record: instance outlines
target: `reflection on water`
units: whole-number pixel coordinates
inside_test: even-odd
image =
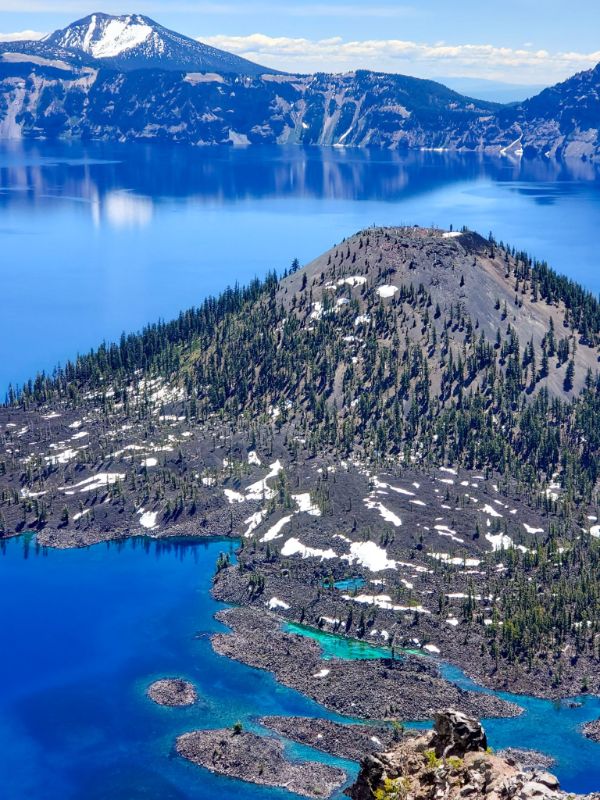
[[[260,714],[332,716],[308,699],[277,684],[271,675],[215,655],[208,634],[225,629],[212,616],[219,607],[209,592],[218,552],[234,548],[235,541],[134,539],[80,550],[37,550],[32,536],[3,543],[0,571],[4,618],[0,631],[0,758],[1,800],[211,800],[219,796],[247,800],[283,800],[289,793],[267,790],[212,775],[173,756],[173,742],[178,734],[197,728],[231,726],[240,719],[249,728]],[[177,674],[195,683],[200,702],[186,709],[159,708],[145,697],[146,688],[154,679]],[[312,754],[317,759],[333,762],[327,755]]]
[[[421,224],[460,228],[463,224],[532,252],[597,291],[600,287],[595,244],[600,208],[600,187],[595,166],[582,162],[566,165],[543,160],[521,161],[432,152],[406,153],[299,147],[201,148],[141,144],[129,145],[26,142],[0,144],[0,279],[3,288],[0,328],[0,394],[10,382],[21,381],[107,339],[118,339],[123,330],[136,330],[148,322],[175,316],[180,310],[232,284],[287,267],[296,256],[303,264],[345,237],[369,225]]]
[[[599,168],[590,162],[577,161],[564,163],[542,159],[530,160],[495,159],[478,154],[385,151],[335,148],[268,147],[252,148],[191,148],[182,146],[57,143],[7,142],[0,147],[0,207],[18,204],[47,205],[67,199],[89,203],[93,213],[117,225],[126,223],[147,224],[151,218],[153,204],[162,199],[192,199],[205,203],[219,203],[253,199],[308,197],[341,200],[398,200],[412,191],[421,193],[452,179],[468,180],[489,179],[506,182],[542,183],[596,181]],[[550,195],[536,187],[515,189],[543,202]]]

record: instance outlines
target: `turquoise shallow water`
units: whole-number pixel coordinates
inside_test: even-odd
[[[552,756],[557,762],[551,771],[559,777],[564,790],[581,793],[595,791],[600,788],[600,744],[592,742],[581,735],[579,728],[583,723],[600,717],[600,698],[595,696],[579,696],[559,703],[511,693],[497,692],[499,696],[516,703],[525,710],[520,717],[505,719],[487,719],[484,723],[490,744],[495,750],[511,746],[537,750]],[[324,659],[337,658],[359,659],[383,657],[389,657],[390,649],[374,647],[367,642],[351,640],[296,624],[286,624],[284,629],[312,638],[320,644]],[[439,661],[443,676],[465,689],[495,694],[473,682],[459,668]],[[415,727],[428,727],[416,723]],[[578,707],[570,707],[573,701]]]
[[[223,627],[212,617],[220,606],[210,598],[209,589],[218,553],[233,548],[234,542],[212,541],[158,543],[143,539],[70,551],[37,551],[34,540],[22,538],[3,543],[0,558],[0,582],[4,607],[0,632],[0,764],[3,800],[205,800],[217,796],[254,800],[289,797],[287,793],[255,787],[207,773],[173,756],[172,743],[179,733],[199,727],[228,726],[239,720],[251,728],[260,714],[275,714],[335,717],[305,697],[276,683],[270,675],[215,655],[207,636]],[[600,698],[579,698],[583,705],[577,708],[527,697],[501,694],[526,709],[521,718],[485,721],[490,740],[495,749],[509,745],[539,749],[557,758],[556,771],[567,791],[589,791],[600,787],[600,747],[577,733],[581,723],[600,716]],[[149,682],[164,675],[181,675],[197,685],[201,702],[191,709],[163,709],[149,702],[144,695]],[[290,624],[287,629],[319,640],[325,658],[374,658],[390,656],[388,649]],[[447,678],[468,688],[483,691],[452,666],[441,664]],[[289,745],[292,755],[341,763],[303,747]]]
[[[0,320],[0,390],[87,348],[179,310],[232,283],[286,267],[296,255],[303,263],[345,236],[370,224],[468,225],[531,251],[597,292],[600,286],[596,240],[600,214],[600,182],[595,167],[417,153],[406,154],[293,148],[203,149],[33,142],[0,144],[0,276],[3,304]],[[20,540],[6,544],[0,562],[3,613],[0,635],[0,795],[3,800],[192,800],[220,796],[247,799],[290,796],[240,784],[206,774],[172,757],[171,745],[178,732],[201,726],[228,724],[264,713],[327,715],[319,706],[280,686],[268,675],[214,656],[206,635],[220,627],[212,618],[217,607],[208,594],[214,561],[225,544],[209,543],[163,546],[141,541],[77,551],[40,553]],[[586,697],[580,709],[519,697],[527,712],[520,719],[487,723],[492,744],[536,747],[554,755],[565,788],[576,791],[600,788],[600,747],[577,734],[579,724],[600,715],[600,700]],[[196,683],[205,701],[195,709],[172,711],[151,706],[144,697],[145,687],[154,677],[181,673]],[[379,657],[383,648],[352,644],[336,638],[324,646],[324,657]],[[447,676],[460,683],[468,679],[446,665]]]
[[[172,745],[177,734],[196,728],[230,726],[239,719],[248,727],[259,714],[331,716],[316,704],[276,683],[270,675],[218,656],[212,650],[207,634],[224,628],[212,618],[219,606],[208,594],[218,552],[232,548],[232,542],[210,542],[162,544],[141,539],[83,550],[38,552],[22,539],[5,542],[0,557],[0,583],[3,608],[0,642],[0,768],[2,800],[210,800],[216,797],[250,800],[290,797],[289,793],[264,789],[213,775],[173,756]],[[152,680],[165,675],[181,675],[197,685],[201,703],[190,709],[163,709],[146,700],[145,689]],[[335,763],[334,759],[312,751],[311,757]],[[293,753],[306,755],[292,745]]]

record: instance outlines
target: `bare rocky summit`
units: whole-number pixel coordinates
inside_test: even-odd
[[[488,751],[485,733],[479,722],[454,710],[450,709],[436,715],[435,729],[420,736],[403,740],[398,746],[384,754],[366,756],[362,763],[357,782],[345,792],[354,800],[394,800],[399,797],[408,800],[422,800],[470,798],[474,800],[527,800],[535,798],[542,800],[561,800],[574,796],[561,791],[558,780],[552,775],[542,770],[526,771],[512,758],[503,758]]]

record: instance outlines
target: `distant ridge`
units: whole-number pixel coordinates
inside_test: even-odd
[[[506,105],[461,94],[435,81],[365,70],[341,74],[294,75],[278,72],[169,30],[142,14],[115,16],[97,12],[47,36],[44,40],[0,43],[0,138],[89,138],[118,141],[157,140],[200,145],[297,144],[344,147],[441,150],[484,153],[515,159],[531,156],[596,160],[600,155],[600,67],[585,71],[520,103]]]

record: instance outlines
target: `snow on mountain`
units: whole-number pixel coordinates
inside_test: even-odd
[[[274,71],[229,53],[217,49],[165,28],[146,16],[137,14],[114,16],[103,13],[94,13],[44,38],[43,45],[87,56],[121,70],[152,68],[188,71],[211,71],[252,75],[270,73]]]
[[[46,41],[53,40],[54,44],[69,49],[82,50],[96,58],[111,58],[140,45],[147,41],[153,34],[153,28],[137,15],[111,19],[101,15],[93,14],[85,26],[77,23],[67,28],[59,37],[53,34],[46,37]],[[162,44],[158,35],[154,32],[155,44],[158,50]]]

